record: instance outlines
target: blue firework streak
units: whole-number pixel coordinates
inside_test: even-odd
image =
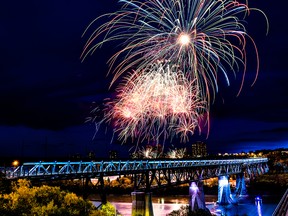
[[[109,20],[95,29],[88,39],[81,57],[85,59],[89,54],[93,54],[97,48],[110,41],[118,41],[123,47],[109,59],[110,70],[116,74],[111,83],[112,84],[124,73],[133,69],[142,70],[148,65],[152,64],[158,60],[169,59],[170,63],[179,65],[185,76],[191,80],[196,80],[202,96],[203,100],[210,101],[211,95],[215,95],[218,90],[218,82],[220,73],[224,78],[229,86],[229,70],[234,76],[239,69],[243,69],[243,83],[246,70],[246,53],[245,51],[247,39],[251,41],[255,49],[255,57],[257,64],[255,81],[258,75],[259,65],[257,48],[252,38],[248,35],[244,23],[245,17],[253,10],[261,12],[266,19],[268,27],[267,18],[263,12],[254,8],[249,8],[247,3],[240,3],[235,0],[159,0],[142,1],[138,0],[118,0],[122,4],[122,8],[114,13],[106,14],[95,19],[88,27],[85,33],[92,28],[94,22],[100,19],[107,19],[109,16]]]
[[[113,13],[103,15],[95,19],[87,28],[84,35],[92,30],[82,53],[82,59],[93,53],[105,43],[114,42],[119,43],[121,48],[109,60],[109,73],[115,73],[110,85],[120,78],[128,81],[118,87],[118,96],[109,102],[107,107],[104,111],[106,116],[99,122],[113,122],[118,138],[126,141],[129,136],[138,143],[144,140],[158,140],[161,136],[165,139],[174,135],[180,136],[181,140],[185,142],[189,140],[189,136],[194,134],[195,129],[201,130],[200,122],[204,119],[205,125],[208,121],[208,134],[209,132],[209,114],[211,98],[213,100],[218,90],[219,80],[224,78],[229,86],[230,75],[235,76],[237,72],[242,70],[242,82],[239,92],[240,92],[245,78],[247,57],[246,56],[246,47],[248,40],[255,50],[256,70],[255,82],[259,69],[259,61],[257,48],[253,38],[248,35],[245,25],[245,19],[252,10],[260,12],[266,20],[268,29],[268,19],[262,11],[254,8],[249,8],[247,2],[241,3],[235,0],[129,0],[118,0],[122,5],[121,9]],[[158,67],[156,71],[160,79],[159,83],[168,83],[162,88],[163,92],[176,86],[183,86],[188,97],[183,100],[188,107],[185,111],[173,110],[169,104],[179,104],[179,102],[171,102],[170,98],[178,99],[181,95],[178,91],[172,91],[155,98],[154,93],[159,86],[153,85],[155,78],[150,66],[156,64],[161,61],[161,67],[166,68],[172,66],[178,69],[171,74],[167,73],[159,73]],[[92,26],[102,20],[107,20],[95,29]],[[139,97],[134,93],[141,89]],[[151,80],[145,81],[148,76]],[[147,89],[152,89],[150,93]],[[137,98],[141,98],[141,103]]]

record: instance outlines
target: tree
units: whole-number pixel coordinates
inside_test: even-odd
[[[97,210],[95,206],[89,201],[87,201],[73,193],[61,190],[60,187],[54,187],[45,185],[38,187],[33,187],[29,181],[21,179],[14,184],[12,188],[12,192],[8,194],[0,194],[0,215],[3,216],[16,216],[27,215],[40,216],[44,216],[76,215],[86,216],[95,215],[103,216],[106,215],[114,215],[112,214],[105,214],[108,212],[115,212],[115,209],[113,205],[109,203],[103,206],[101,210]]]
[[[110,203],[108,202],[104,205],[102,205],[100,212],[104,214],[102,215],[115,215],[116,210],[115,207]]]
[[[198,209],[194,211],[191,212],[189,207],[188,205],[186,206],[181,206],[179,210],[175,210],[168,214],[170,215],[167,216],[212,216],[212,215],[208,209]]]

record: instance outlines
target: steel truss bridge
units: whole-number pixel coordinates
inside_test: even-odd
[[[236,159],[214,160],[143,160],[111,161],[71,162],[34,162],[24,163],[12,171],[6,173],[6,178],[13,180],[13,179],[26,178],[33,180],[53,180],[76,179],[89,179],[97,178],[99,184],[104,185],[103,178],[110,176],[133,176],[134,189],[150,191],[150,189],[180,184],[207,179],[224,175],[243,173],[247,176],[251,177],[262,174],[268,171],[267,158],[252,158],[250,159]]]

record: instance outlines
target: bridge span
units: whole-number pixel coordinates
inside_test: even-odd
[[[7,179],[15,180],[21,178],[25,178],[38,181],[45,180],[84,179],[87,185],[92,178],[98,178],[98,185],[101,189],[102,202],[106,203],[106,198],[104,186],[104,177],[111,176],[118,176],[128,175],[132,176],[134,187],[134,192],[132,192],[132,215],[142,212],[140,215],[145,215],[153,216],[153,211],[150,191],[157,188],[189,183],[190,207],[191,210],[200,209],[205,209],[205,201],[202,180],[218,177],[218,203],[224,205],[237,203],[236,198],[246,193],[245,178],[251,178],[268,172],[267,158],[250,158],[248,159],[201,160],[138,160],[112,161],[70,162],[72,161],[64,162],[32,162],[24,163],[16,168],[12,171],[6,172]],[[230,190],[229,175],[236,175],[236,188],[235,193],[233,197]]]
[[[98,178],[102,176],[105,176],[148,173],[154,175],[159,174],[167,175],[170,170],[170,175],[174,175],[178,181],[184,177],[188,177],[192,180],[206,179],[223,175],[235,174],[243,172],[243,169],[247,170],[247,174],[256,174],[264,171],[261,169],[267,169],[268,158],[252,158],[250,159],[236,159],[214,160],[141,160],[113,161],[69,162],[71,161],[65,162],[30,162],[24,163],[11,172],[6,172],[6,177],[9,179],[25,178],[36,179],[73,179],[86,177],[93,178]],[[180,176],[180,172],[183,174]]]

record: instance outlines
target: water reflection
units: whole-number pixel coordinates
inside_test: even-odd
[[[183,204],[165,204],[153,203],[153,211],[155,216],[165,216],[174,210],[178,210]],[[121,214],[123,216],[131,216],[132,206],[132,204],[130,203],[112,202],[112,203]]]
[[[260,198],[256,198],[254,203],[252,198],[246,197],[247,198],[242,198],[240,199],[238,205],[232,204],[224,206],[220,206],[215,203],[214,205],[206,205],[210,211],[210,212],[220,216],[220,215],[231,216],[239,215],[256,216],[271,216],[277,204],[276,202],[272,203],[268,203],[262,204],[262,199]]]
[[[257,206],[257,210],[258,216],[262,216],[262,207],[261,209],[262,203],[262,199],[261,198],[257,196],[255,199],[255,205]]]
[[[259,204],[257,204],[257,210],[258,216],[262,216],[262,212],[261,205]]]
[[[252,198],[246,197],[240,199],[237,205],[218,206],[216,202],[218,196],[205,196],[206,203],[206,207],[213,213],[218,216],[222,215],[231,216],[239,215],[256,216],[271,216],[275,208],[276,208],[277,202],[272,203],[268,203],[268,199],[262,202],[255,202],[258,201]],[[174,210],[178,210],[183,205],[188,205],[189,201],[189,196],[166,196],[164,197],[152,196],[153,207],[153,211],[155,216],[165,216],[170,213]],[[107,200],[113,204],[121,214],[123,216],[130,216],[132,211],[132,203],[130,195],[121,195],[117,196],[108,196]],[[96,202],[93,204],[97,205]]]

